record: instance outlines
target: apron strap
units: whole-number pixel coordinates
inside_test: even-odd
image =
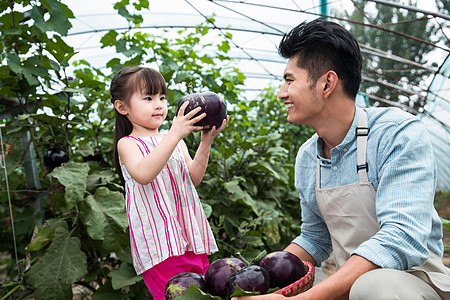
[[[319,156],[317,156],[316,173],[316,188],[320,188],[320,177],[321,179],[320,172],[320,160]]]
[[[361,108],[357,107],[358,111],[358,127],[356,128],[357,146],[357,170],[358,176],[360,181],[368,182],[368,174],[367,176],[368,169],[368,165],[366,159],[367,138],[370,130],[368,127],[368,122],[367,113]]]
[[[363,109],[356,107],[358,110],[358,127],[356,128],[357,146],[357,171],[359,180],[365,182],[369,182],[367,173],[368,171],[368,165],[366,159],[367,137],[369,133],[367,113]],[[316,172],[316,188],[320,188],[320,159],[321,158],[317,157]]]

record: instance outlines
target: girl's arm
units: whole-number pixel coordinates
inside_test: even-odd
[[[148,156],[144,157],[134,139],[128,138],[123,138],[119,140],[117,147],[122,162],[126,167],[128,172],[135,181],[143,185],[147,184],[154,180],[166,164],[179,141],[193,131],[197,130],[201,130],[202,127],[194,126],[193,124],[204,118],[205,114],[192,118],[201,108],[199,107],[184,115],[184,110],[189,103],[188,102],[180,108],[178,115],[174,120],[174,122],[168,133],[152,152]]]
[[[188,167],[190,176],[195,187],[201,182],[206,170],[208,164],[211,145],[212,141],[217,135],[221,131],[225,128],[229,120],[228,115],[227,118],[223,120],[222,124],[217,130],[214,125],[211,130],[207,131],[202,131],[201,140],[200,144],[196,152],[194,159],[192,160],[190,156],[187,148],[184,142],[182,143],[183,151],[185,157],[186,163]]]

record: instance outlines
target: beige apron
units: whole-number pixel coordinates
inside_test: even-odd
[[[357,167],[359,182],[338,187],[326,189],[320,189],[320,159],[317,160],[316,189],[316,200],[320,211],[330,233],[335,261],[338,268],[344,264],[349,258],[351,253],[362,243],[374,235],[379,231],[379,226],[376,215],[375,200],[376,202],[376,193],[372,185],[368,179],[366,157],[367,136],[369,132],[367,115],[364,110],[357,108],[359,111],[357,134]],[[422,266],[416,267],[409,271],[426,282],[434,287],[439,289],[438,293],[446,300],[450,295],[444,295],[441,291],[450,292],[450,269],[444,266],[441,259],[437,255],[430,251],[430,257]]]

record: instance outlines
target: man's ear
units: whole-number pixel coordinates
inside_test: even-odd
[[[329,97],[335,89],[338,84],[339,80],[338,76],[337,75],[334,71],[331,70],[327,72],[321,77],[323,78],[322,85],[322,91],[324,95],[324,97]]]
[[[121,100],[115,100],[114,102],[114,106],[115,108],[119,113],[123,115],[127,115],[128,113],[128,109],[127,111],[128,106]]]

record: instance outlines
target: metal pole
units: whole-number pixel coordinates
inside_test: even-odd
[[[328,7],[327,0],[320,0],[320,10],[321,18],[328,19],[327,15],[328,16],[329,15],[328,12]]]
[[[442,18],[448,20],[450,20],[450,15],[443,14],[441,13],[433,12],[417,8],[417,7],[410,6],[383,0],[369,0],[367,1],[375,2],[381,4],[399,8],[401,8],[417,12],[422,13],[426,15],[429,15]]]
[[[6,125],[0,124],[0,169],[3,168],[4,170],[6,190],[9,207],[10,216],[11,220],[11,226],[13,238],[14,250],[16,262],[16,266],[21,279],[23,274],[19,266],[18,259],[18,254],[16,237],[15,228],[14,217],[11,200],[9,187],[8,174],[6,164],[6,153],[3,146],[3,142],[2,129]],[[4,162],[2,161],[5,160]]]
[[[32,189],[39,190],[41,189],[41,186],[39,178],[39,174],[37,168],[36,159],[36,155],[33,141],[31,141],[31,136],[28,130],[25,136],[21,137],[21,141],[22,149],[26,149],[27,145],[29,145],[24,157],[24,165],[26,176],[26,183],[27,187]],[[37,216],[36,225],[41,225],[44,223],[45,219],[43,207],[43,201],[42,196],[38,195],[34,202],[34,206]]]

